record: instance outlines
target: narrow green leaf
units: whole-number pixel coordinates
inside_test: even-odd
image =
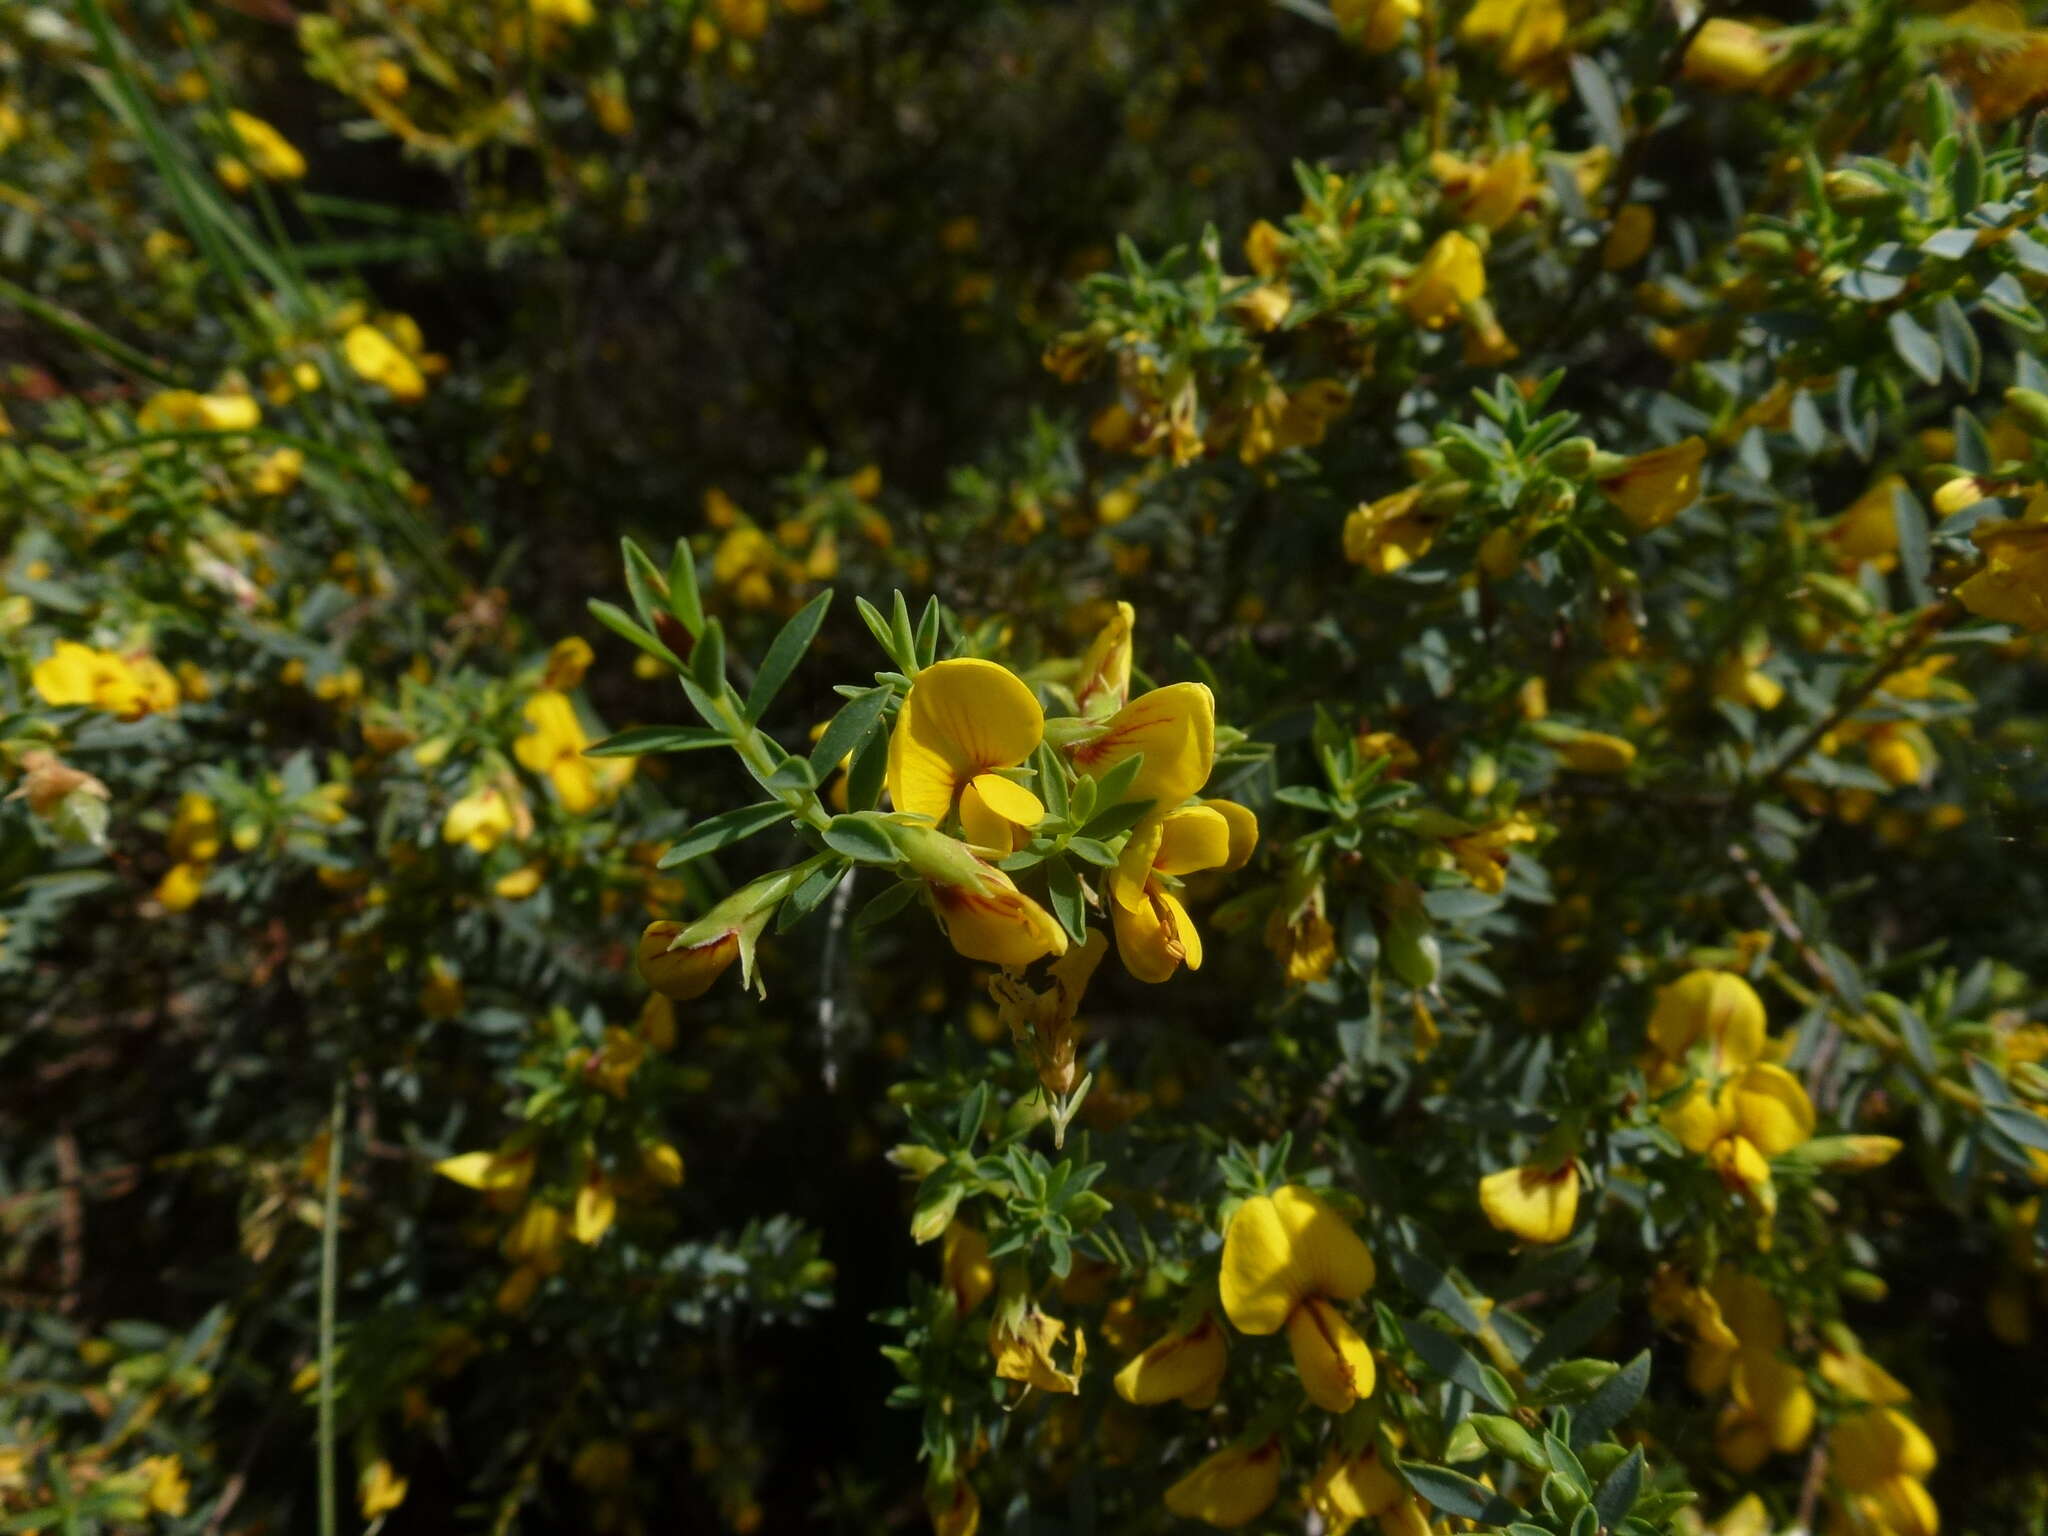
[[[1477,1481],[1449,1469],[1422,1462],[1401,1461],[1399,1467],[1410,1487],[1433,1506],[1452,1516],[1498,1525],[1514,1519],[1519,1511]]]
[[[729,739],[723,732],[703,727],[659,725],[631,727],[616,733],[585,749],[583,755],[593,757],[626,757],[701,750],[727,744]]]
[[[684,663],[653,635],[642,628],[625,611],[610,603],[591,598],[586,605],[587,611],[602,624],[644,652],[680,672],[684,670]]]
[[[1626,1458],[1605,1479],[1593,1500],[1593,1508],[1600,1526],[1609,1530],[1618,1528],[1633,1506],[1642,1484],[1645,1457],[1639,1444],[1632,1448]]]
[[[659,860],[658,868],[665,870],[732,845],[785,820],[790,816],[789,808],[779,801],[767,801],[725,812],[701,822],[687,831]]]
[[[745,719],[750,723],[758,722],[804,656],[820,628],[834,593],[828,589],[821,592],[789,619],[775,637],[762,661],[746,700]]]
[[[1078,875],[1064,858],[1055,857],[1045,860],[1052,911],[1073,943],[1080,944],[1086,941],[1086,902]]]
[[[1586,1445],[1604,1437],[1630,1413],[1646,1391],[1651,1371],[1649,1351],[1643,1350],[1601,1386],[1579,1409],[1575,1418],[1571,1440],[1574,1447]]]
[[[847,702],[834,716],[814,747],[811,756],[811,767],[821,783],[838,767],[840,761],[864,742],[880,717],[893,690],[890,686],[882,685],[865,691]]]
[[[898,850],[882,828],[866,814],[848,814],[835,817],[822,832],[824,842],[836,852],[863,863],[893,865],[899,861]]]
[[[699,636],[690,664],[690,671],[698,686],[714,699],[723,697],[726,684],[726,649],[723,628],[718,620],[710,619]]]
[[[1907,367],[1929,386],[1938,385],[1942,376],[1943,362],[1940,349],[1932,335],[1906,310],[1896,310],[1887,318],[1887,328],[1895,350]]]
[[[672,556],[667,584],[669,610],[694,639],[701,634],[705,624],[693,553],[687,539],[678,537]]]
[[[666,611],[667,604],[661,593],[664,579],[644,550],[631,537],[622,537],[620,542],[625,577],[629,593],[642,624],[651,630],[655,627],[657,613]]]

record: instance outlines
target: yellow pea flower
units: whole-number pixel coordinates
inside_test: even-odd
[[[1716,1077],[1748,1068],[1762,1057],[1767,1019],[1762,1001],[1744,978],[1726,970],[1696,969],[1658,991],[1647,1030],[1651,1046],[1669,1061],[1683,1060],[1697,1046],[1707,1046],[1706,1069]]]
[[[545,866],[540,863],[532,863],[501,876],[493,883],[493,893],[500,899],[510,901],[523,901],[538,893],[544,880]]]
[[[1932,1443],[1921,1429],[1896,1408],[1873,1405],[1836,1423],[1829,1440],[1830,1470],[1843,1484],[1855,1489],[1868,1489],[1899,1475],[1922,1481],[1933,1470],[1937,1459]]]
[[[189,1506],[190,1484],[178,1458],[172,1454],[146,1457],[140,1469],[147,1480],[145,1497],[151,1511],[176,1518],[185,1515]]]
[[[1254,855],[1259,841],[1259,826],[1257,816],[1250,808],[1229,800],[1211,797],[1200,802],[1203,806],[1216,812],[1224,818],[1228,835],[1228,849],[1226,858],[1218,868],[1225,873],[1232,873],[1245,867]]]
[[[578,687],[594,660],[594,651],[588,642],[579,636],[569,636],[557,642],[549,651],[542,688],[564,691]]]
[[[503,1257],[516,1265],[527,1267],[544,1276],[558,1272],[562,1262],[562,1245],[565,1239],[568,1223],[560,1208],[543,1201],[534,1201],[526,1206],[504,1234],[499,1247]]]
[[[1699,471],[1705,455],[1705,442],[1696,435],[1674,444],[1635,456],[1611,474],[1599,478],[1600,487],[1638,532],[1648,532],[1667,524],[1698,499],[1700,492]]]
[[[304,467],[304,452],[294,447],[281,447],[257,462],[248,479],[249,490],[255,495],[269,497],[286,495],[298,482]]]
[[[363,379],[381,385],[399,402],[410,403],[423,398],[426,390],[425,378],[415,362],[380,329],[367,323],[357,323],[346,332],[343,339],[343,353],[351,368]]]
[[[1551,743],[1557,751],[1563,766],[1572,771],[1590,774],[1617,774],[1626,772],[1636,758],[1636,748],[1627,740],[1610,734],[1559,727]]]
[[[1169,881],[1200,870],[1219,868],[1230,859],[1230,824],[1221,813],[1204,805],[1176,810],[1135,829],[1108,881],[1111,913],[1119,952],[1127,969],[1138,980],[1163,983],[1184,963],[1191,971],[1201,968],[1203,950],[1199,932]]]
[[[1096,635],[1078,668],[1073,691],[1078,711],[1086,719],[1108,714],[1123,707],[1128,698],[1133,657],[1134,608],[1130,603],[1118,601],[1110,619]]]
[[[267,180],[280,181],[298,180],[305,175],[307,167],[302,153],[270,124],[246,112],[230,109],[226,118],[250,166]]]
[[[1079,771],[1099,779],[1128,758],[1142,753],[1143,761],[1127,793],[1128,800],[1151,800],[1150,818],[1160,818],[1200,790],[1209,777],[1214,755],[1214,697],[1205,684],[1187,682],[1154,689],[1123,706],[1105,722],[1101,731],[1070,749],[1071,761]]]
[[[1528,144],[1517,144],[1486,161],[1474,162],[1440,151],[1430,156],[1429,165],[1446,201],[1461,222],[1480,225],[1490,231],[1497,231],[1523,210],[1539,182],[1533,152]]]
[[[970,816],[983,828],[990,817],[1024,828],[1035,827],[1046,815],[1038,796],[994,770],[1019,766],[1033,753],[1043,736],[1044,713],[1030,689],[1009,670],[986,660],[960,657],[922,670],[901,708],[888,745],[887,786],[895,808],[944,824],[959,802],[964,822]]]
[[[1746,1346],[1737,1352],[1729,1378],[1730,1398],[1717,1421],[1715,1437],[1716,1451],[1722,1462],[1738,1473],[1753,1472],[1771,1453],[1788,1454],[1801,1448],[1812,1435],[1816,1407],[1802,1371],[1768,1350]]]
[[[1469,46],[1493,48],[1503,71],[1523,78],[1542,73],[1551,63],[1563,43],[1568,20],[1562,0],[1480,0],[1459,24],[1458,39]]]
[[[464,988],[460,978],[441,957],[435,956],[428,961],[426,978],[418,994],[418,1004],[423,1015],[430,1020],[443,1021],[459,1016],[464,1006]]]
[[[528,729],[513,742],[514,757],[527,769],[550,780],[565,810],[574,815],[583,815],[616,797],[631,773],[633,759],[587,759],[582,754],[592,740],[584,730],[568,697],[556,689],[542,689],[531,695],[522,710]]]
[[[491,786],[474,791],[451,804],[443,819],[441,834],[443,841],[453,844],[464,844],[478,854],[487,854],[514,831],[515,821],[510,803],[500,787]]]
[[[617,1196],[611,1184],[601,1176],[593,1175],[578,1191],[573,1210],[570,1230],[576,1241],[586,1246],[593,1246],[599,1243],[614,1223],[617,1207]]]
[[[1400,291],[1399,302],[1415,323],[1429,329],[1440,329],[1456,317],[1462,307],[1481,298],[1487,290],[1484,267],[1479,247],[1463,232],[1453,231],[1441,235],[1422,259]]]
[[[1802,1085],[1790,1073],[1771,1063],[1757,1063],[1722,1085],[1718,1092],[1697,1081],[1687,1095],[1664,1113],[1664,1124],[1687,1150],[1704,1155],[1729,1189],[1750,1194],[1767,1215],[1776,1208],[1768,1161],[1810,1139],[1815,1123],[1814,1110]]]
[[[1817,1363],[1820,1375],[1844,1400],[1880,1406],[1890,1406],[1908,1401],[1911,1395],[1902,1383],[1876,1362],[1859,1350],[1824,1347]]]
[[[1757,1494],[1745,1494],[1710,1527],[1710,1536],[1771,1536],[1774,1528],[1766,1506]]]
[[[174,858],[205,863],[217,857],[221,844],[221,825],[217,806],[211,798],[197,791],[186,791],[181,794],[167,838],[168,848]]]
[[[1066,1324],[1033,1306],[1027,1306],[1014,1329],[1006,1327],[999,1316],[990,1326],[989,1345],[998,1378],[1018,1381],[1047,1392],[1076,1394],[1086,1355],[1086,1336],[1077,1330],[1070,1370],[1062,1371],[1054,1364],[1053,1351],[1065,1333]]]
[[[454,1182],[493,1196],[504,1197],[508,1206],[522,1199],[535,1173],[535,1158],[533,1150],[502,1147],[495,1150],[464,1153],[436,1162],[434,1171]]]
[[[1058,922],[1031,898],[1017,890],[1007,874],[984,863],[970,882],[927,881],[939,922],[956,951],[966,958],[1019,970],[1043,956],[1065,954],[1069,939]]]
[[[189,910],[202,896],[209,866],[199,862],[180,862],[173,865],[160,880],[154,891],[155,898],[166,912],[177,914]]]
[[[741,931],[736,927],[722,929],[680,949],[670,947],[689,925],[671,920],[658,920],[645,929],[637,951],[637,966],[644,980],[660,994],[675,1001],[689,1001],[702,996],[739,956]]]
[[[1299,1373],[1313,1402],[1338,1413],[1372,1392],[1376,1373],[1369,1349],[1329,1302],[1355,1300],[1371,1287],[1375,1273],[1370,1253],[1348,1224],[1319,1197],[1302,1186],[1288,1185],[1272,1194],[1253,1197],[1239,1206],[1225,1235],[1220,1278],[1221,1296],[1228,1320],[1243,1333],[1264,1335],[1286,1330]]]
[[[1420,486],[1412,486],[1358,507],[1348,514],[1342,531],[1345,558],[1379,575],[1391,575],[1426,554],[1432,546],[1439,523],[1436,518],[1417,512],[1424,492]]]
[[[1205,1311],[1193,1327],[1168,1333],[1125,1364],[1114,1379],[1115,1390],[1124,1401],[1141,1407],[1178,1399],[1186,1406],[1200,1411],[1214,1403],[1228,1365],[1227,1337],[1212,1314]]]
[[[1274,277],[1284,272],[1292,252],[1292,240],[1270,221],[1262,219],[1255,222],[1248,231],[1244,243],[1244,254],[1252,271],[1262,277]]]
[[[977,1536],[980,1517],[980,1504],[974,1489],[964,1476],[956,1476],[950,1484],[928,1483],[925,1495],[927,1513],[932,1523],[934,1536]]]
[[[375,1520],[401,1506],[410,1488],[408,1479],[398,1476],[388,1459],[379,1457],[361,1472],[358,1483],[359,1506],[364,1520]]]
[[[1258,1441],[1241,1441],[1212,1454],[1167,1489],[1163,1499],[1170,1513],[1226,1529],[1242,1526],[1262,1515],[1277,1496],[1283,1461],[1282,1449],[1277,1437]]]
[[[640,1158],[641,1170],[653,1183],[666,1188],[680,1187],[685,1181],[686,1173],[684,1161],[678,1150],[669,1143],[655,1143],[642,1147]]]
[[[1955,590],[1956,597],[1973,613],[2034,632],[2048,630],[2048,522],[2006,521],[1977,529],[1971,537],[1987,557],[1985,567],[1962,582]]]
[[[1321,1517],[1331,1536],[1339,1536],[1359,1519],[1379,1519],[1409,1498],[1406,1488],[1385,1466],[1375,1445],[1370,1445],[1349,1458],[1333,1447],[1307,1488],[1307,1502]]]
[[[994,1289],[995,1279],[986,1237],[978,1230],[956,1220],[945,1229],[941,1245],[942,1285],[953,1294],[957,1315],[964,1317],[975,1310]]]
[[[1500,1170],[1479,1180],[1479,1202],[1490,1224],[1529,1243],[1545,1244],[1559,1242],[1569,1235],[1576,1217],[1580,1183],[1576,1164],[1568,1161],[1556,1169],[1527,1165]]]
[[[1421,15],[1422,0],[1333,0],[1332,9],[1342,34],[1357,43],[1369,54],[1383,54],[1398,46],[1408,22]]]
[[[1654,211],[1645,204],[1629,203],[1620,208],[1602,245],[1602,266],[1609,271],[1621,271],[1638,263],[1647,254],[1654,239],[1656,223]]]
[[[1715,89],[1733,92],[1768,91],[1781,64],[1780,50],[1763,28],[1725,17],[1710,17],[1698,30],[1686,52],[1682,65],[1682,78]]]
[[[614,1098],[623,1098],[631,1078],[645,1060],[646,1048],[640,1036],[630,1030],[610,1025],[604,1032],[604,1042],[600,1050],[590,1060],[588,1069],[593,1079],[601,1089]]]

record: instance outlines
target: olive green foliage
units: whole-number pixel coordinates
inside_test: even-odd
[[[1802,0],[1769,20],[1621,0],[1101,0],[527,0],[526,4],[29,0],[0,24],[0,1531],[1159,1530],[1181,1525],[1583,1536],[2006,1533],[2048,1528],[2044,766],[2048,584],[2048,36],[2015,5]]]

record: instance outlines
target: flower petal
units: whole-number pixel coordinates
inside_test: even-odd
[[[1155,815],[1176,808],[1207,781],[1214,753],[1214,699],[1207,686],[1197,683],[1181,683],[1150,691],[1124,706],[1107,722],[1101,734],[1073,748],[1072,759],[1078,770],[1099,778],[1131,756],[1142,753],[1144,761],[1126,796],[1130,800],[1152,800]]]
[[[977,774],[970,784],[986,807],[996,815],[1013,824],[1027,828],[1036,827],[1045,817],[1046,809],[1040,799],[1030,790],[994,773]]]
[[[1153,862],[1157,872],[1173,876],[1222,867],[1231,856],[1231,825],[1222,814],[1206,805],[1185,808],[1169,813],[1162,822],[1160,843]]]
[[[1239,1207],[1225,1236],[1220,1278],[1221,1295],[1230,1322],[1242,1332],[1257,1335],[1278,1333],[1300,1301],[1314,1294],[1337,1300],[1354,1300],[1372,1286],[1375,1272],[1370,1252],[1345,1220],[1313,1193],[1301,1186],[1289,1184],[1272,1195],[1252,1197]]]
[[[1304,1389],[1311,1401],[1330,1413],[1344,1413],[1373,1391],[1376,1378],[1375,1365],[1369,1349],[1347,1320],[1326,1300],[1312,1296],[1295,1309],[1287,1324],[1288,1339]]]
[[[1580,1184],[1575,1164],[1567,1163],[1558,1169],[1547,1169],[1531,1165],[1500,1170],[1480,1180],[1479,1197],[1483,1212],[1493,1226],[1531,1243],[1556,1243],[1568,1236],[1575,1221]]]
[[[938,663],[922,671],[906,698],[891,736],[887,777],[890,796],[897,809],[943,821],[951,811],[953,797],[965,781],[987,770],[1019,764],[1034,751],[1043,734],[1044,713],[1027,685],[1007,669],[983,659],[961,658]]]

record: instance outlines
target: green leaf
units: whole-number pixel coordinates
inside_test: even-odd
[[[821,783],[838,767],[841,760],[860,746],[879,719],[893,691],[889,685],[881,685],[860,693],[844,705],[834,716],[812,750],[810,761],[815,775]]]
[[[1643,1350],[1601,1386],[1579,1410],[1575,1417],[1571,1442],[1574,1447],[1582,1446],[1602,1438],[1625,1418],[1641,1398],[1648,1385],[1651,1370],[1649,1351]]]
[[[852,865],[835,861],[824,865],[807,877],[782,904],[777,913],[776,932],[787,932],[821,904],[848,874]]]
[[[608,602],[592,599],[587,602],[587,611],[602,624],[641,650],[679,672],[684,671],[684,663],[658,639],[640,626],[623,610]]]
[[[854,926],[856,933],[863,933],[894,916],[918,897],[922,888],[921,881],[905,880],[883,890],[865,904],[855,920]]]
[[[1111,805],[1088,820],[1081,830],[1081,837],[1098,840],[1105,840],[1116,836],[1133,826],[1155,803],[1149,799],[1125,801]]]
[[[701,750],[728,744],[729,738],[721,731],[704,727],[680,726],[637,726],[620,731],[584,749],[583,755],[593,757],[625,757]]]
[[[694,639],[701,634],[705,623],[693,554],[687,538],[678,538],[672,557],[668,579],[668,600],[670,613],[681,623]]]
[[[835,851],[862,863],[892,865],[899,862],[898,850],[881,826],[867,814],[848,814],[835,817],[821,833],[826,844]]]
[[[1401,1325],[1410,1347],[1437,1376],[1455,1383],[1502,1411],[1510,1411],[1514,1405],[1511,1395],[1506,1401],[1497,1398],[1480,1370],[1479,1364],[1451,1337],[1426,1323],[1403,1318]]]
[[[882,732],[871,732],[865,744],[855,755],[847,776],[848,804],[850,809],[856,811],[873,809],[878,801],[886,775],[888,752],[888,737]]]
[[[661,592],[665,581],[643,549],[631,537],[622,537],[621,550],[627,587],[642,624],[653,629],[656,613],[666,610],[667,604]]]
[[[718,620],[710,619],[699,637],[691,662],[690,671],[698,686],[714,699],[722,697],[725,689],[726,652],[723,628]]]
[[[1972,391],[1977,388],[1981,371],[1981,346],[1963,310],[1952,295],[1944,295],[1934,307],[1934,317],[1941,351],[1949,373]]]
[[[1611,1281],[1584,1297],[1548,1328],[1523,1362],[1524,1371],[1531,1378],[1539,1376],[1553,1364],[1584,1347],[1618,1313],[1620,1289],[1618,1282]]]
[[[1610,1530],[1617,1528],[1633,1506],[1642,1483],[1644,1468],[1644,1453],[1639,1445],[1632,1448],[1627,1457],[1605,1478],[1593,1500],[1593,1508],[1600,1526]]]
[[[791,813],[781,801],[768,801],[722,813],[697,824],[661,857],[657,868],[668,869],[729,846],[787,819]]]
[[[1086,941],[1086,903],[1079,878],[1065,858],[1055,856],[1045,861],[1052,912],[1073,943],[1080,944]]]
[[[828,589],[821,592],[789,619],[775,637],[762,661],[746,700],[744,717],[750,724],[758,722],[803,658],[822,623],[834,593]]]
[[[1097,790],[1097,803],[1105,806],[1116,804],[1127,795],[1143,764],[1144,753],[1136,753],[1116,764],[1104,774],[1096,776]]]
[[[1941,352],[1934,338],[1905,310],[1896,310],[1888,317],[1887,326],[1895,351],[1910,370],[1929,386],[1938,385],[1942,376],[1943,364]]]
[[[1575,52],[1570,59],[1570,70],[1573,81],[1600,143],[1616,155],[1622,154],[1625,137],[1619,101],[1613,85],[1603,68],[1589,55]]]
[[[2020,1107],[1998,1104],[1985,1105],[1985,1113],[1991,1124],[2013,1141],[2024,1147],[2048,1152],[2048,1120]]]
[[[1449,1469],[1422,1462],[1401,1461],[1400,1470],[1414,1491],[1433,1506],[1452,1516],[1499,1525],[1515,1518],[1519,1511],[1477,1481]]]
[[[1900,568],[1916,604],[1927,602],[1929,573],[1931,568],[1931,535],[1927,516],[1913,492],[1902,483],[1892,488],[1893,512],[1899,547]]]

